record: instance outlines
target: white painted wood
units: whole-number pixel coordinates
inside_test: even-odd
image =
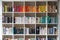
[[[58,40],[60,40],[60,0],[59,0],[58,9],[59,10],[58,13],[59,13],[58,16]]]
[[[49,1],[59,1],[57,0],[46,0]]]
[[[0,0],[0,40],[2,40],[2,1]]]
[[[1,0],[4,1],[26,1],[24,0]]]

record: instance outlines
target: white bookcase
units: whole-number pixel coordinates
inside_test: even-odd
[[[12,1],[13,0],[6,1],[8,0],[3,0],[2,3],[2,40],[5,40],[3,39],[8,40],[60,40],[58,39],[59,37],[59,24],[58,19],[59,21],[58,13],[59,15],[58,5],[58,1],[56,0],[41,0],[43,1],[39,0],[32,0],[34,1],[30,0],[22,0],[24,1],[20,0],[16,0]]]

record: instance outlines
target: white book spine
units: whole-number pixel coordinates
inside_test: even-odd
[[[29,24],[31,24],[31,17],[29,17]]]

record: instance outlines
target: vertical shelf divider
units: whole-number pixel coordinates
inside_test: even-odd
[[[14,1],[12,1],[12,28],[14,29],[14,8],[13,10]],[[14,30],[13,31],[13,37],[12,35],[13,40],[14,40]]]
[[[25,40],[25,19],[24,21],[24,40]],[[24,20],[25,18],[25,0],[24,2]]]
[[[35,24],[35,40],[36,40],[36,22]],[[35,10],[35,17],[36,19],[36,8]],[[36,7],[36,0],[35,2],[35,9]],[[36,21],[37,20],[35,20],[35,21]]]
[[[48,31],[47,33],[48,29],[47,31],[48,27],[48,21],[47,23],[48,19],[47,21],[48,15],[48,1],[46,1],[46,40],[48,39],[48,33],[47,35]]]

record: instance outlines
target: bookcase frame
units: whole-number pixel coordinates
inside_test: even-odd
[[[30,36],[34,36],[35,37],[35,40],[36,40],[36,36],[39,36],[39,37],[46,37],[46,40],[48,39],[48,36],[52,36],[57,38],[58,37],[58,34],[47,34],[48,32],[46,31],[46,34],[44,35],[43,34],[29,34],[29,35],[27,35],[25,34],[25,25],[33,25],[33,24],[26,24],[26,23],[23,23],[24,26],[24,34],[12,34],[11,36],[12,36],[13,39],[14,40],[14,38],[15,36],[23,36],[24,37],[24,40],[25,40],[25,38],[26,36],[30,37]],[[2,13],[4,13],[5,14],[6,13],[6,14],[9,13],[10,14],[11,13],[12,14],[12,17],[14,17],[15,16],[15,13],[17,14],[18,13],[19,14],[19,13],[24,15],[24,19],[27,14],[29,14],[29,13],[32,14],[33,13],[35,16],[34,16],[35,18],[37,17],[37,13],[39,14],[40,12],[36,12],[36,9],[35,12],[14,12],[14,11],[11,12],[4,12],[2,11]],[[48,29],[48,24],[50,24],[50,25],[58,25],[58,23],[47,23],[47,17],[46,17],[46,23],[36,23],[34,24],[36,29],[36,28],[37,25],[45,25],[46,28],[46,30]],[[50,12],[48,12],[48,3],[49,1],[39,1],[39,2],[45,2],[46,3],[46,10],[47,12],[41,12],[41,14],[45,14],[45,16],[48,16],[48,13],[50,13]],[[19,23],[13,23],[14,21],[12,23],[2,23],[3,26],[5,24],[9,25],[9,24],[12,24],[12,27],[14,27],[15,26],[15,24],[18,24],[19,25]],[[32,1],[20,1],[20,2],[23,2],[24,5],[24,7],[26,2],[32,2]],[[14,4],[14,2],[19,2],[19,1],[11,1],[12,4],[12,8]],[[34,6],[37,7],[36,3],[37,3],[38,1],[33,1],[35,5]],[[10,35],[5,35],[5,34],[2,35],[3,38],[4,35],[6,36],[10,36]],[[57,2],[57,1],[53,1],[53,2]],[[2,4],[4,1],[2,1]],[[55,14],[56,12],[53,12]],[[12,21],[14,18],[12,18]],[[22,24],[20,24],[21,26]],[[36,33],[36,31],[35,32]],[[6,2],[6,1],[5,1]],[[12,9],[13,10],[13,9]],[[33,15],[32,15],[33,16]],[[35,20],[36,21],[36,20]],[[3,27],[2,27],[3,28]]]

